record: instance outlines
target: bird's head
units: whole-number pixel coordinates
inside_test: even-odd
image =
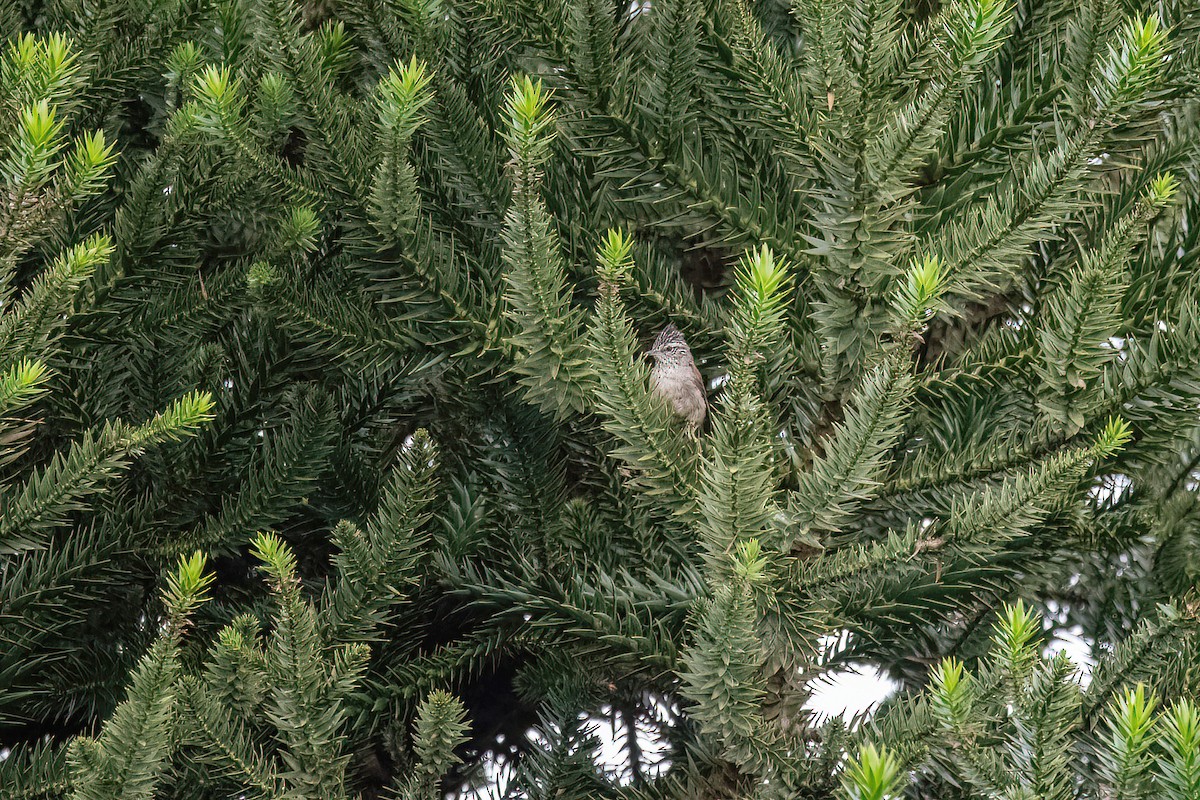
[[[672,324],[668,324],[660,333],[647,353],[658,364],[684,364],[692,362],[692,354],[681,332]]]

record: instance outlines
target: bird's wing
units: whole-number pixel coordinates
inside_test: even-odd
[[[707,401],[704,381],[694,362],[691,366],[692,379],[698,393],[699,403],[699,413],[695,424],[698,425],[703,422],[705,416],[707,411]]]

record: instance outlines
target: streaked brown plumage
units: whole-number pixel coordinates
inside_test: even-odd
[[[662,330],[647,354],[655,360],[651,372],[651,388],[656,394],[669,402],[677,414],[684,418],[692,428],[699,428],[706,415],[707,406],[704,382],[695,364],[691,351],[680,331],[672,324]]]

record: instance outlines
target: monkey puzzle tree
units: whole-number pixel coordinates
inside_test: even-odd
[[[423,797],[475,789],[531,798],[968,797],[1194,797],[1200,610],[1195,472],[1200,464],[1200,317],[1196,287],[1200,60],[1194,3],[955,0],[946,3],[694,0],[633,4],[595,0],[334,0],[301,8],[286,0],[39,0],[4,7],[0,110],[15,122],[4,144],[8,228],[6,320],[62,282],[38,318],[59,334],[3,363],[14,409],[36,401],[45,420],[5,462],[3,634],[18,645],[0,673],[0,794],[22,797]],[[652,384],[645,346],[670,323],[682,332],[709,391],[704,426],[690,427]],[[821,720],[807,707],[815,682],[859,662],[876,666],[901,687],[872,720]],[[1082,690],[1068,661],[1041,649],[1064,629],[1082,630],[1098,663]],[[601,758],[597,719],[621,728],[616,765]],[[47,511],[23,512],[29,493],[66,498]],[[54,390],[32,393],[50,368]]]
[[[81,83],[78,55],[63,38],[26,36],[13,40],[0,61],[0,118],[6,137],[0,146],[4,204],[0,212],[0,481],[0,724],[8,726],[40,716],[43,709],[78,714],[71,706],[89,701],[66,688],[73,680],[109,664],[120,641],[104,641],[110,622],[92,616],[101,603],[128,595],[133,586],[121,585],[122,529],[103,502],[104,492],[140,453],[191,432],[207,418],[212,399],[201,393],[186,394],[141,424],[77,414],[46,412],[55,396],[71,392],[62,379],[70,370],[62,335],[77,310],[77,296],[114,250],[110,237],[97,234],[73,244],[66,220],[87,198],[102,190],[112,163],[112,148],[100,130],[69,135],[74,102]]]

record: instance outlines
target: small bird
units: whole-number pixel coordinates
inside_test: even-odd
[[[677,414],[684,418],[692,429],[698,429],[705,419],[707,407],[704,383],[694,361],[692,353],[682,334],[673,324],[669,324],[660,333],[647,353],[655,362],[651,371],[651,387],[653,392],[670,403]]]

